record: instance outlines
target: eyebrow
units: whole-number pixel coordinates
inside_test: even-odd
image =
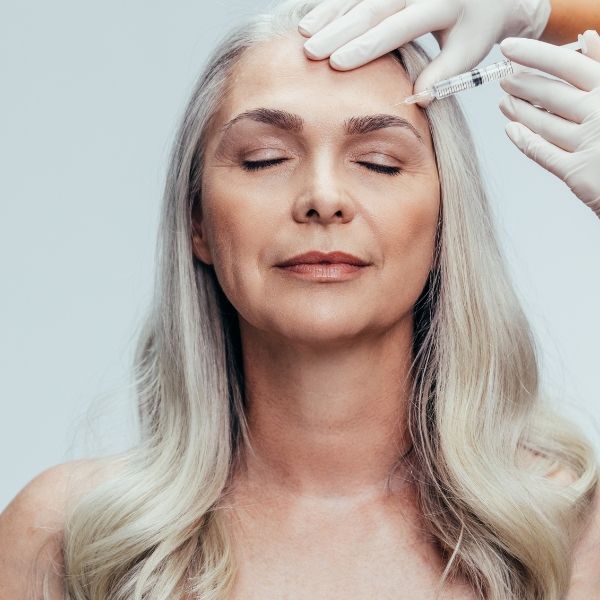
[[[246,119],[269,124],[284,130],[299,133],[304,129],[304,119],[299,115],[282,110],[263,107],[259,107],[242,112],[226,123],[221,130],[225,133],[237,122]],[[354,116],[344,121],[344,131],[346,135],[359,135],[390,127],[399,127],[411,130],[420,143],[424,144],[423,137],[410,121],[397,115],[382,113],[381,114]]]

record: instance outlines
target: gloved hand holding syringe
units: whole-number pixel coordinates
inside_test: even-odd
[[[331,67],[342,71],[357,68],[427,33],[432,33],[440,45],[441,52],[416,78],[413,89],[420,107],[425,108],[432,100],[497,79],[507,95],[500,103],[500,109],[511,120],[506,126],[506,134],[524,154],[563,180],[580,199],[600,217],[600,37],[594,28],[599,29],[597,0],[569,0],[564,2],[541,0],[322,0],[299,22],[299,32],[308,39],[304,45],[306,55],[312,60],[328,59]],[[488,53],[496,42],[508,60],[447,79],[452,73],[460,73],[478,64]],[[580,44],[553,45],[573,38],[584,28],[582,53],[571,51]],[[408,105],[402,101],[397,104],[398,110]]]
[[[489,82],[499,80],[518,71],[521,67],[507,58],[482,68],[476,68],[464,73],[436,82],[432,87],[421,92],[408,97],[397,104],[413,104],[424,100],[429,101],[444,98],[462,91],[476,87]],[[572,49],[576,51],[581,49],[585,54],[585,41],[582,35],[579,35],[578,41],[560,46],[563,48]]]
[[[500,47],[506,58],[502,61],[433,84],[432,89],[409,97],[397,104],[415,103],[423,99],[430,102],[494,80],[500,80],[501,87],[509,94],[500,104],[501,111],[511,120],[506,127],[506,131],[512,141],[523,153],[563,180],[578,198],[600,218],[600,37],[596,31],[588,30],[573,43],[557,46],[536,40],[509,38],[503,41]],[[536,68],[541,74],[533,73]]]

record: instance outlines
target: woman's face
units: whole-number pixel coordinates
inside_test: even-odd
[[[423,288],[432,264],[436,226],[440,204],[439,182],[432,143],[424,113],[415,105],[394,105],[413,92],[403,67],[388,55],[345,73],[331,68],[327,60],[311,61],[303,53],[304,38],[298,33],[285,37],[250,48],[237,66],[230,93],[224,99],[207,139],[201,197],[202,217],[195,215],[194,255],[207,264],[212,264],[222,289],[243,320],[261,331],[306,343],[319,343],[384,331],[408,316]],[[343,281],[306,280],[274,266],[290,257],[311,250],[348,252],[369,262],[356,276]],[[278,162],[260,169],[248,170],[244,161],[274,161]],[[261,108],[259,112],[225,126],[244,112]]]

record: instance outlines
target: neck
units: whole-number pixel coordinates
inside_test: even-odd
[[[410,384],[408,376],[412,352],[412,318],[401,321],[381,334],[333,344],[314,345],[293,343],[255,329],[240,317],[240,323],[248,425],[253,452],[245,451],[243,477],[248,484],[294,497],[364,499],[383,497],[394,466],[409,448],[406,423],[406,413]]]

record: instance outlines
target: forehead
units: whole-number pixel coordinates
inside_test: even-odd
[[[230,88],[221,106],[217,119],[221,125],[246,110],[259,106],[270,106],[302,115],[308,129],[313,128],[323,133],[340,129],[347,118],[359,114],[387,113],[400,116],[410,121],[421,134],[427,146],[431,149],[432,145],[426,118],[422,110],[415,105],[395,105],[412,93],[412,85],[403,67],[389,55],[385,55],[362,66],[348,71],[339,71],[332,68],[327,59],[317,61],[307,58],[303,49],[305,38],[295,31],[284,37],[263,42],[248,49],[237,64],[230,81]]]

